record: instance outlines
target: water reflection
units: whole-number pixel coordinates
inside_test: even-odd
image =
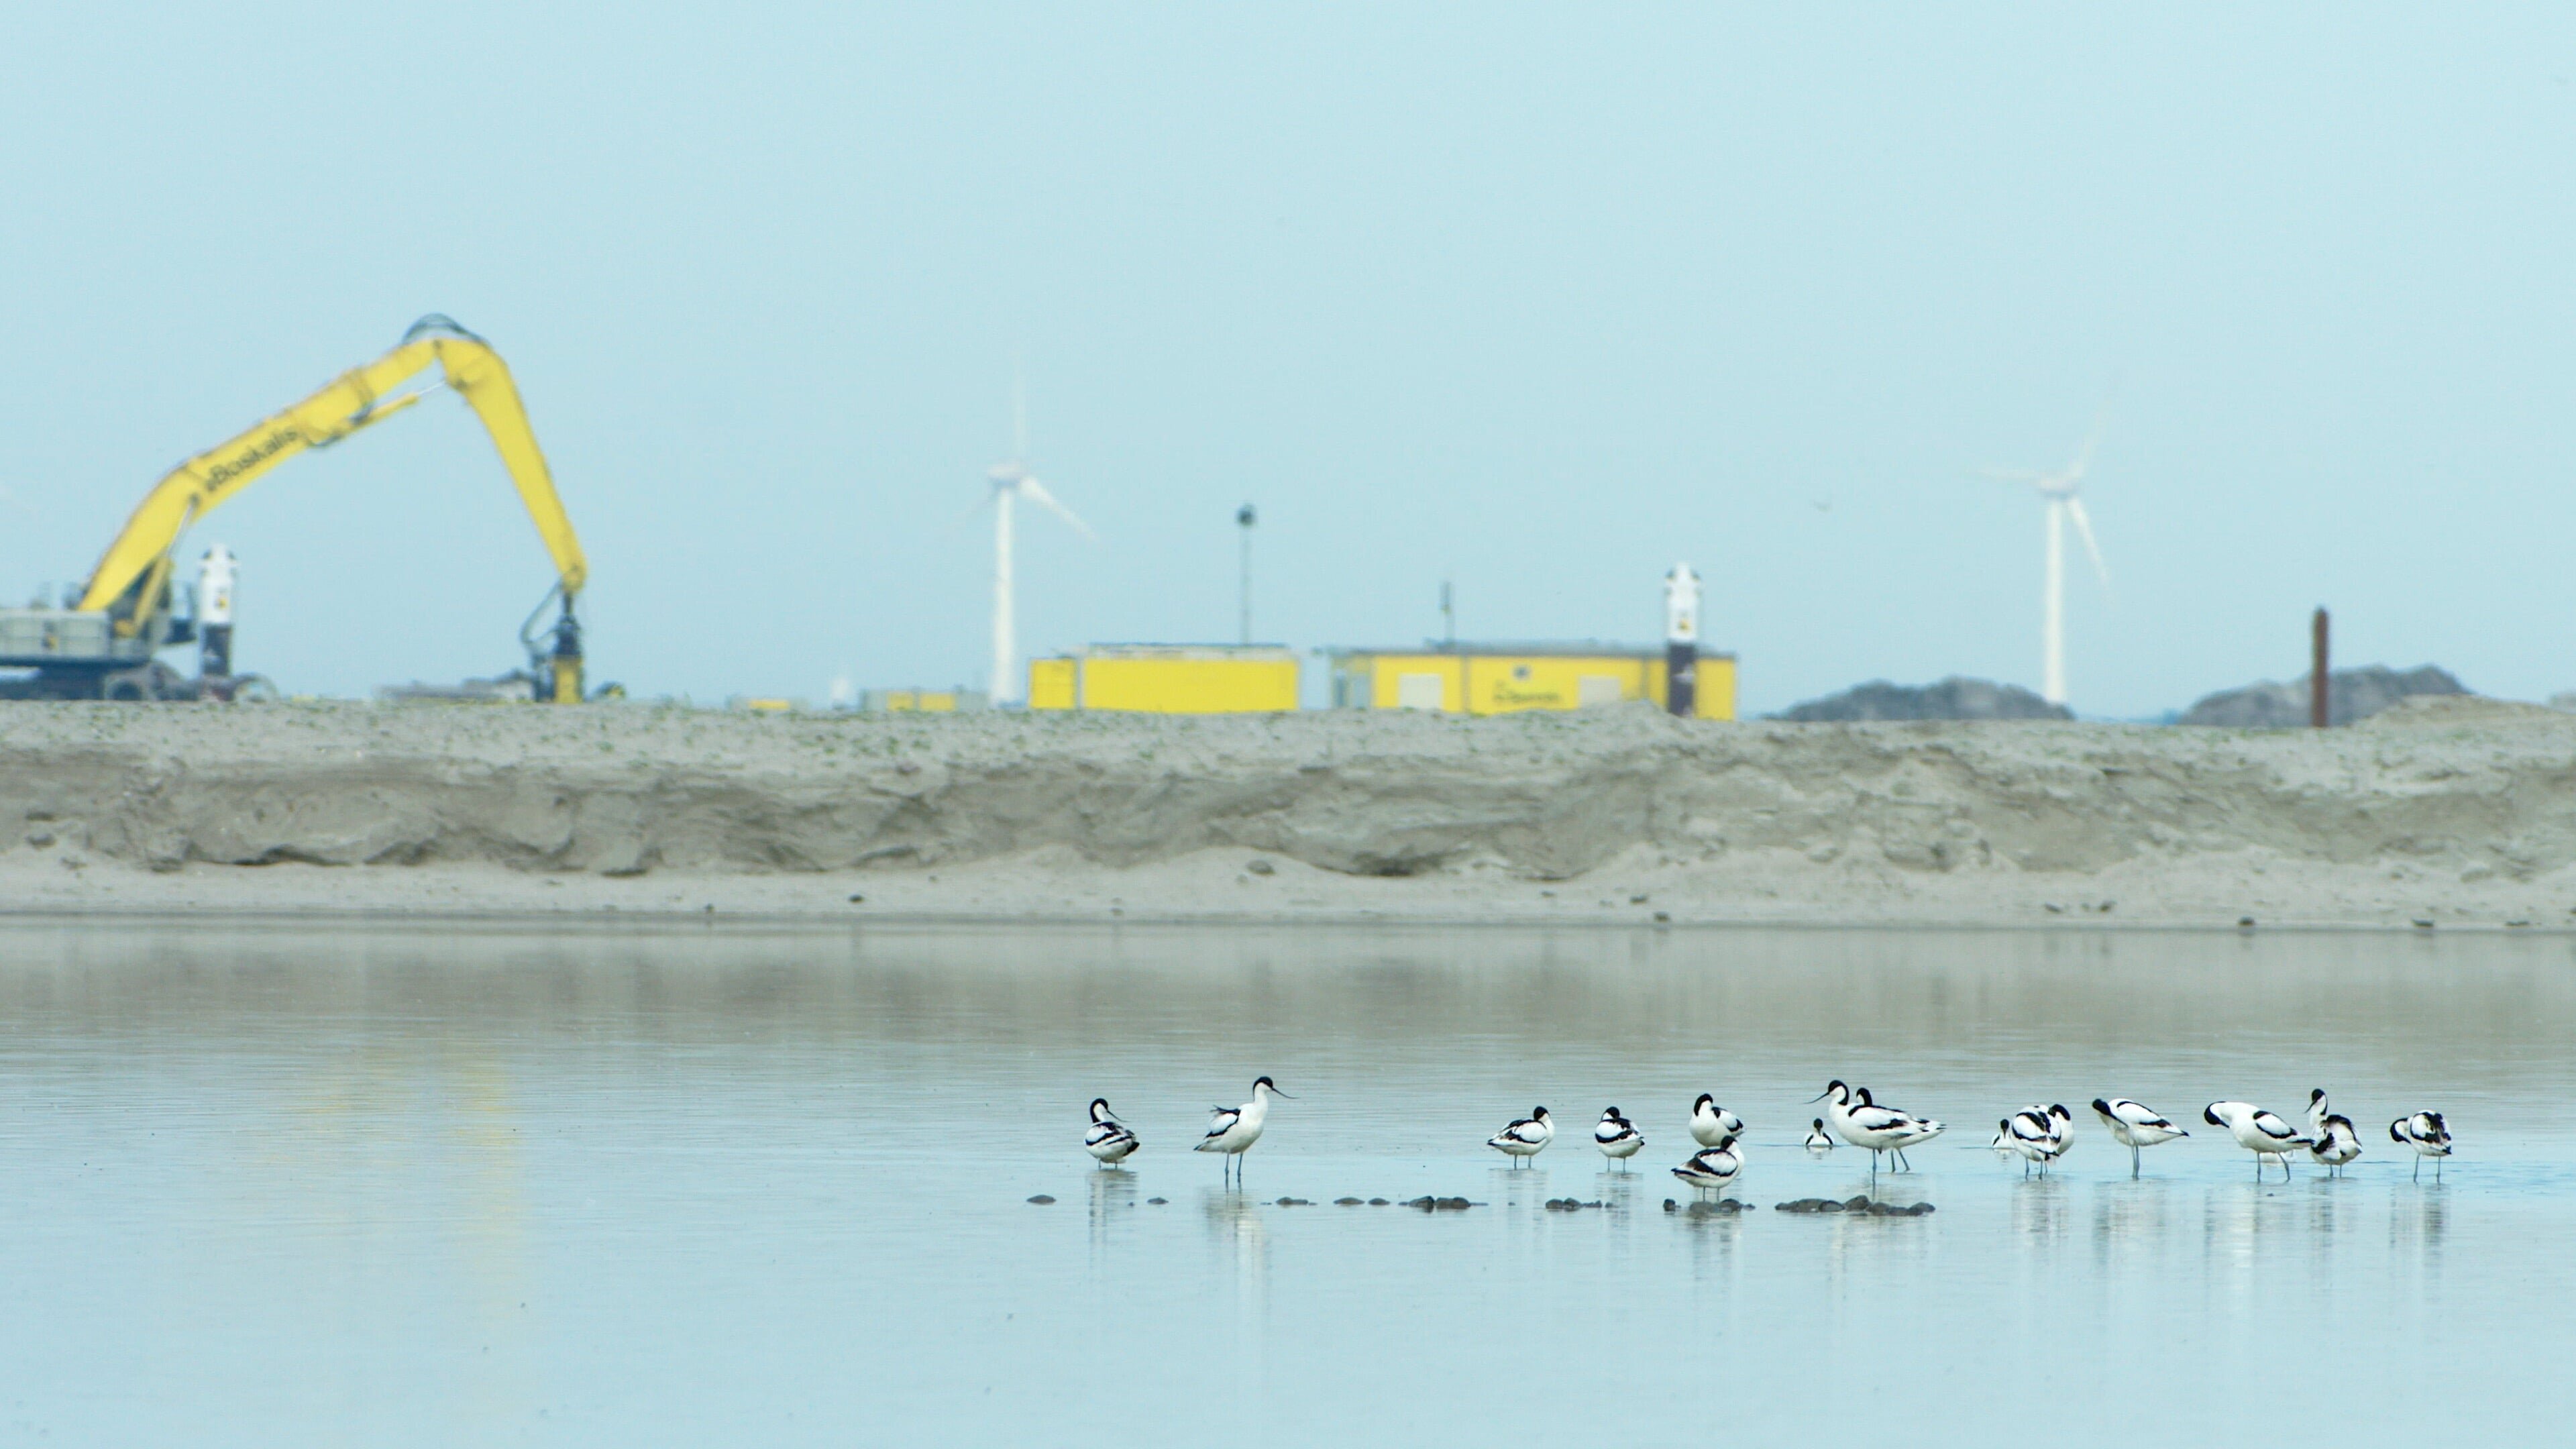
[[[1089,1176],[1089,1221],[1091,1245],[1096,1265],[1110,1242],[1114,1229],[1122,1232],[1131,1229],[1140,1194],[1134,1173],[1121,1167],[1095,1168]]]
[[[2205,1137],[2156,1149],[2141,1180],[2103,1136],[2042,1180],[1947,1141],[1873,1177],[1865,1153],[1797,1151],[1814,1086],[1864,1056],[1923,1111],[1971,1124],[2033,1093],[2086,1101],[2107,1081],[2169,1106],[2234,1091],[2296,1101],[2312,1070],[2380,1118],[2437,1098],[2466,1126],[2555,1089],[2576,1024],[2576,971],[2523,942],[2002,936],[1743,932],[1638,936],[1322,932],[721,934],[12,932],[0,926],[0,1075],[22,1107],[0,1139],[0,1271],[21,1309],[0,1319],[10,1420],[49,1423],[53,1442],[255,1441],[245,1426],[293,1422],[339,1442],[515,1442],[574,1394],[592,1417],[558,1442],[643,1443],[699,1426],[784,1443],[819,1416],[874,1442],[1015,1442],[1036,1422],[1069,1445],[1176,1442],[1207,1425],[1285,1444],[1597,1435],[1598,1394],[1487,1394],[1497,1363],[1568,1385],[1636,1385],[1634,1412],[1699,1402],[1712,1380],[1668,1373],[1678,1343],[1757,1388],[1806,1382],[1835,1357],[1904,1366],[1901,1396],[1734,1394],[1728,1422],[1747,1443],[1849,1433],[1927,1447],[1997,1438],[1996,1366],[2062,1362],[2073,1346],[2110,1345],[2141,1382],[2189,1384],[2142,1418],[2102,1411],[2087,1440],[2218,1443],[2283,1363],[2409,1362],[2416,1375],[2347,1375],[2342,1412],[2284,1423],[2287,1442],[2440,1441],[2445,1424],[2404,1381],[2478,1382],[2483,1426],[2538,1423],[2548,1385],[2491,1381],[2494,1362],[2573,1349],[2561,1274],[2530,1250],[2576,1230],[2575,1127],[2515,1136],[2437,1186],[2376,1155],[2345,1180],[2255,1184],[2245,1153]],[[1483,1147],[1498,1099],[1632,1101],[1657,1150],[1618,1173],[1575,1140],[1516,1172]],[[1722,1033],[1726,1095],[1769,1136],[1733,1193],[1755,1211],[1697,1215],[1665,1168]],[[1189,1152],[1213,1083],[1268,1070],[1301,1091],[1251,1161],[1261,1192],[1207,1188],[1219,1165]],[[1127,1170],[1099,1172],[1056,1127],[958,1152],[957,1122],[1046,1124],[1099,1092],[1128,1108],[1150,1146]],[[2286,1054],[2281,1038],[2208,1015],[2214,985],[2296,1013],[2300,1080],[2240,1082]],[[1801,1197],[1935,1203],[1924,1218],[1776,1214],[1771,1204]],[[1467,1213],[1330,1205],[1342,1193],[1476,1196]],[[157,1372],[131,1383],[139,1325]]]

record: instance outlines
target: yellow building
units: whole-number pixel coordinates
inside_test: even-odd
[[[1667,699],[1667,660],[1665,650],[1584,642],[1567,644],[1434,644],[1417,650],[1332,650],[1333,704],[1345,708],[1409,708],[1486,715],[1531,709],[1563,710],[1642,699],[1663,707]],[[1694,716],[1701,719],[1733,720],[1736,714],[1736,660],[1732,654],[1703,653],[1698,656]]]
[[[1186,714],[1209,714],[1295,711],[1299,706],[1299,662],[1293,651],[1276,646],[1135,645],[1094,645],[1069,656],[1035,660],[1029,666],[1028,707],[1032,710],[1102,710]]]

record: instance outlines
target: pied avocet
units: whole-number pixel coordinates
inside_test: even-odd
[[[2442,1113],[2433,1111],[2423,1111],[2393,1121],[2389,1127],[2392,1140],[2411,1148],[2417,1156],[2412,1177],[2420,1180],[2421,1161],[2428,1157],[2435,1159],[2438,1182],[2441,1174],[2441,1160],[2452,1154],[2452,1139]]]
[[[2209,1104],[2204,1110],[2204,1118],[2209,1124],[2226,1128],[2240,1145],[2254,1153],[2259,1179],[2266,1154],[2281,1162],[2286,1180],[2290,1174],[2284,1154],[2311,1145],[2311,1138],[2296,1133],[2293,1127],[2275,1114],[2245,1102],[2222,1101]]]
[[[1225,1153],[1230,1171],[1239,1179],[1242,1157],[1262,1136],[1271,1098],[1289,1096],[1277,1089],[1269,1076],[1262,1076],[1254,1082],[1251,1100],[1237,1108],[1215,1107],[1206,1133],[1194,1151]]]
[[[2096,1098],[2091,1105],[2115,1140],[2131,1149],[2133,1158],[2133,1178],[2139,1175],[2139,1149],[2187,1136],[2188,1132],[2134,1100]]]
[[[1596,1127],[1595,1136],[1596,1145],[1606,1158],[1622,1163],[1639,1152],[1646,1143],[1642,1133],[1612,1105],[1606,1109]]]
[[[1745,1124],[1737,1115],[1716,1106],[1712,1094],[1702,1093],[1694,1102],[1689,1127],[1692,1137],[1702,1148],[1723,1146],[1741,1136],[1745,1130]]]
[[[1731,1143],[1698,1151],[1682,1165],[1671,1170],[1673,1175],[1700,1191],[1721,1191],[1739,1175],[1743,1168],[1744,1160],[1740,1148]]]
[[[1940,1135],[1946,1124],[1875,1103],[1866,1088],[1855,1090],[1837,1079],[1816,1099],[1827,1102],[1826,1124],[1846,1143],[1872,1151],[1874,1172],[1881,1152],[1894,1154],[1896,1165],[1902,1170],[1911,1170],[1903,1155],[1905,1149]]]
[[[1105,1167],[1119,1163],[1138,1149],[1141,1143],[1133,1131],[1117,1120],[1111,1113],[1105,1098],[1094,1098],[1089,1107],[1090,1125],[1084,1137],[1084,1149]]]
[[[1516,1120],[1489,1140],[1488,1145],[1513,1157],[1517,1163],[1524,1163],[1546,1147],[1553,1137],[1554,1128],[1548,1110],[1542,1105],[1534,1108],[1531,1117]]]

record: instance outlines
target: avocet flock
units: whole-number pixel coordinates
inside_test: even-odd
[[[2363,1154],[2362,1137],[2349,1117],[2331,1111],[2324,1089],[2311,1092],[2307,1133],[2301,1134],[2286,1120],[2251,1103],[2229,1100],[2210,1103],[2201,1116],[2254,1155],[2258,1179],[2274,1161],[2290,1176],[2288,1158],[2300,1152],[2332,1176]],[[1838,1141],[1870,1152],[1873,1175],[1885,1156],[1897,1171],[1912,1170],[1904,1151],[1943,1134],[1945,1123],[1877,1103],[1869,1090],[1834,1080],[1816,1099],[1827,1106],[1801,1144],[1811,1153],[1830,1153]],[[1702,1191],[1722,1191],[1743,1172],[1745,1121],[1702,1092],[1691,1106],[1686,1128],[1699,1149],[1671,1173]],[[2063,1104],[2033,1105],[2000,1119],[1992,1146],[1999,1154],[2022,1158],[2024,1174],[2044,1174],[2074,1146],[2073,1114]],[[1243,1155],[1262,1137],[1272,1099],[1288,1097],[1263,1075],[1241,1107],[1216,1107],[1196,1151],[1223,1154],[1229,1180],[1240,1181]],[[2191,1135],[2161,1114],[2128,1098],[2094,1098],[2090,1106],[2114,1141],[2132,1151],[2132,1177],[2139,1175],[2141,1150]],[[2389,1138],[2414,1153],[2417,1179],[2424,1159],[2434,1159],[2437,1181],[2453,1142],[2442,1112],[2420,1111],[2391,1121]],[[1082,1147],[1105,1169],[1119,1166],[1141,1148],[1137,1134],[1113,1115],[1105,1098],[1094,1098]],[[1552,1143],[1556,1128],[1543,1104],[1486,1140],[1487,1144],[1525,1166]],[[1594,1131],[1595,1146],[1620,1169],[1646,1146],[1642,1131],[1614,1105],[1604,1111]]]

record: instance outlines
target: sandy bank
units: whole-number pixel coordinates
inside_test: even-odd
[[[2576,924],[2576,716],[2477,701],[2436,701],[2340,731],[2246,732],[2048,723],[1863,725],[1701,724],[1634,709],[1482,720],[1351,713],[1203,720],[1100,716],[772,717],[645,708],[0,706],[0,898],[16,910],[718,911],[789,915],[1339,918],[2007,923],[2137,923]]]

